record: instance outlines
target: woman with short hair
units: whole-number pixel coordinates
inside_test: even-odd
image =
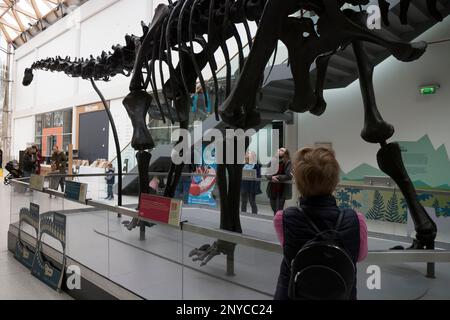
[[[293,161],[293,173],[296,186],[301,196],[299,200],[299,208],[293,207],[277,212],[274,218],[274,226],[284,254],[275,295],[275,299],[288,300],[288,289],[291,273],[290,266],[297,253],[309,241],[316,238],[316,232],[311,228],[310,220],[322,231],[331,229],[337,225],[338,217],[343,214],[338,233],[343,244],[343,248],[356,266],[357,261],[363,261],[367,254],[367,227],[363,215],[351,209],[340,210],[333,195],[339,181],[340,167],[335,157],[334,151],[323,147],[303,148],[297,152]],[[356,299],[356,283],[354,283],[350,295],[350,299]]]

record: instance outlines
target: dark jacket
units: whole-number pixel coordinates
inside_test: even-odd
[[[272,176],[267,176],[270,180],[273,176],[277,176],[280,182],[289,182],[287,183],[283,183],[281,184],[282,188],[282,191],[279,197],[282,199],[291,199],[292,197],[292,184],[290,183],[292,180],[292,163],[293,162],[289,161],[284,165],[284,169],[281,174],[276,174]],[[272,194],[272,188],[273,182],[269,182],[267,186],[266,192],[268,198],[276,198],[276,195]]]
[[[33,158],[31,154],[26,153],[23,155],[22,162],[22,170],[26,172],[30,172],[34,173],[35,169],[35,163],[33,160]]]
[[[109,185],[113,185],[115,182],[115,177],[114,172],[116,171],[112,168],[106,171],[106,175],[105,179],[107,184]]]
[[[261,182],[259,181],[243,180],[241,183],[241,193],[260,194],[262,193],[261,188]],[[261,164],[256,163],[258,164],[254,164],[253,169],[254,170],[256,170],[256,176],[257,178],[261,178]]]
[[[288,287],[290,275],[290,263],[297,253],[307,242],[315,237],[315,233],[311,228],[303,214],[293,207],[284,210],[283,217],[283,224],[284,242],[283,251],[284,257],[281,266],[275,295],[275,299],[280,300],[288,300]],[[315,196],[317,197],[303,198],[300,199],[300,205],[303,210],[307,211],[308,215],[320,230],[332,229],[336,224],[340,211],[333,196]],[[358,259],[360,247],[360,238],[359,221],[356,212],[351,209],[345,209],[343,220],[340,229],[340,237],[343,242],[344,248],[350,256],[355,265]],[[356,282],[352,290],[351,298],[356,300]]]
[[[67,157],[64,152],[58,151],[60,152],[55,153],[55,151],[52,155],[51,160],[56,166],[56,170],[58,170],[60,174],[65,174],[66,172],[66,167]]]

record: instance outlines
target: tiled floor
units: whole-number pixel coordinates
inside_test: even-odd
[[[7,235],[9,223],[9,214],[10,200],[9,187],[4,186],[2,177],[0,180],[0,299],[15,300],[63,300],[72,299],[65,293],[60,294],[51,289],[30,274],[30,271],[16,261],[11,253],[7,249]]]

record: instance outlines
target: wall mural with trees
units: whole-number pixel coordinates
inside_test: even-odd
[[[399,141],[402,151],[402,156],[407,170],[416,188],[426,192],[418,192],[419,200],[424,207],[433,208],[437,218],[445,218],[450,217],[450,195],[443,193],[436,193],[432,191],[450,191],[450,162],[448,153],[444,144],[435,149],[428,135],[425,135],[416,141]],[[337,190],[335,194],[338,203],[341,208],[352,208],[364,214],[369,219],[403,224],[407,224],[407,205],[399,190],[386,191],[370,190],[352,187],[347,188],[343,187]],[[386,176],[382,171],[368,164],[364,163],[347,173],[341,171],[341,179],[344,186],[347,182],[352,185],[364,184],[365,177]]]

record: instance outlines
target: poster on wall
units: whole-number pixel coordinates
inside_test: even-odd
[[[212,149],[211,156],[212,158],[207,161],[202,157],[203,163],[202,165],[197,165],[196,172],[200,175],[196,176],[192,176],[191,184],[189,189],[188,204],[193,205],[204,205],[212,207],[217,207],[217,202],[214,196],[214,192],[216,187],[216,175],[217,165],[215,162],[215,153]]]
[[[39,205],[30,202],[30,208],[22,208],[19,213],[19,217],[18,236],[14,253],[14,257],[27,268],[31,269],[32,265],[35,255],[35,250],[25,243],[22,239],[22,227],[26,224],[32,227],[34,230],[36,238],[38,237],[39,233]]]

